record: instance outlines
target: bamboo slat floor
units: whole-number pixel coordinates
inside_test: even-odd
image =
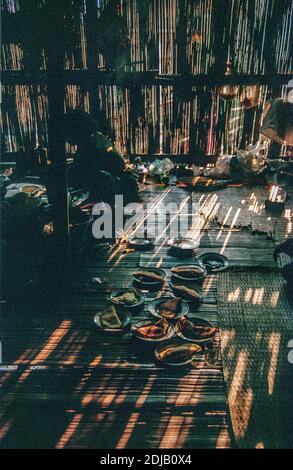
[[[214,339],[214,353],[206,356],[204,361],[195,362],[192,367],[177,369],[160,367],[153,359],[153,355],[147,352],[127,333],[121,336],[103,335],[96,330],[93,321],[93,314],[104,305],[109,291],[113,288],[131,285],[131,274],[139,265],[146,264],[149,256],[135,252],[126,254],[120,249],[116,254],[100,251],[87,257],[82,267],[76,269],[70,294],[58,309],[51,311],[34,311],[21,316],[14,314],[6,315],[3,327],[4,360],[11,368],[2,368],[1,377],[2,398],[0,403],[1,439],[3,447],[102,448],[224,448],[233,446],[221,359],[219,355],[219,336]],[[197,221],[196,234],[200,231],[201,241],[199,253],[214,249],[226,253],[233,265],[244,259],[249,250],[251,266],[257,253],[268,262],[272,263],[273,241],[260,235],[254,236],[237,229],[215,227],[201,217]],[[208,276],[204,284],[204,299],[196,314],[217,324],[217,311],[216,276]],[[163,197],[164,203],[184,201],[190,195],[180,188],[174,187],[163,189],[155,185],[143,193],[144,202],[155,201]],[[168,237],[167,233],[155,243],[153,262],[157,263],[168,271],[172,264],[163,242]],[[92,277],[100,277],[103,281],[101,288],[95,291],[89,290],[88,283]],[[147,305],[157,294],[149,292],[144,310],[133,318],[148,318]],[[193,194],[193,200],[209,199],[210,195]]]
[[[240,268],[220,274],[218,286],[218,311],[224,374],[227,390],[228,401],[237,447],[248,448],[293,448],[293,409],[288,405],[293,392],[293,368],[288,355],[288,346],[293,337],[293,305],[286,290],[284,280],[278,270],[265,268]]]

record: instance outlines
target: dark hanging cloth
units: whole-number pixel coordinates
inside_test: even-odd
[[[281,145],[285,144],[292,146],[293,144],[293,103],[280,99],[273,101],[264,119],[263,124],[261,128],[261,133],[270,139],[271,139]]]

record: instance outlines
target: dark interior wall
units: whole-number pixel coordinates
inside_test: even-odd
[[[226,102],[220,99],[216,83],[192,88],[188,81],[189,74],[220,75],[224,74],[226,61],[230,59],[238,75],[263,74],[274,76],[292,73],[292,0],[178,0],[62,0],[64,7],[64,69],[69,70],[90,70],[91,74],[88,79],[66,85],[64,109],[79,107],[92,112],[104,122],[104,116],[108,120],[113,138],[121,151],[132,153],[161,153],[182,154],[199,149],[205,153],[230,152],[258,139],[258,131],[266,101],[273,97],[286,96],[286,88],[276,81],[276,85],[262,84],[259,107],[247,112],[241,107],[239,97],[242,87],[234,101]],[[45,9],[53,0],[2,0],[2,63],[4,71],[18,71],[22,74],[30,73],[26,83],[9,82],[9,72],[2,88],[3,148],[10,151],[33,147],[38,144],[47,145],[48,100],[46,82],[39,80],[40,71],[46,71],[48,41],[54,41],[46,27]],[[103,77],[104,84],[91,83],[91,78],[98,69]],[[158,75],[176,79],[176,85],[153,78]],[[124,80],[125,71],[133,77],[130,83]]]

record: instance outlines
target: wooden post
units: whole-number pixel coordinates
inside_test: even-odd
[[[48,131],[49,135],[49,153],[52,164],[52,170],[51,189],[54,208],[53,221],[54,225],[55,251],[54,256],[57,268],[55,272],[58,278],[65,281],[69,272],[70,264],[70,245],[69,222],[69,209],[67,175],[67,168],[65,152],[65,142],[62,126],[64,118],[64,103],[65,87],[63,78],[64,68],[64,36],[63,13],[66,2],[59,0],[51,0],[47,7],[47,20],[50,27],[50,38],[48,38],[47,50],[48,66],[48,91],[49,113]]]
[[[86,0],[86,14],[85,21],[86,27],[87,49],[87,67],[90,74],[88,86],[89,92],[89,109],[91,114],[95,117],[98,111],[98,87],[93,79],[95,75],[97,68],[97,42],[98,38],[97,36],[98,32],[97,1],[95,0]]]
[[[218,75],[222,75],[225,71],[225,66],[228,58],[227,55],[228,50],[227,37],[227,33],[225,34],[229,26],[230,12],[230,0],[215,0],[213,3],[212,26],[214,34],[215,61],[212,72]]]

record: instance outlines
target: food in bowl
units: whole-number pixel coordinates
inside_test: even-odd
[[[169,327],[169,323],[166,319],[162,319],[154,323],[148,322],[147,321],[145,325],[137,327],[135,331],[137,335],[143,338],[156,340],[162,338],[164,338],[168,332]]]
[[[185,364],[191,361],[194,355],[202,351],[202,347],[197,344],[191,344],[186,343],[180,344],[175,343],[173,344],[169,344],[161,348],[157,353],[157,358],[163,362],[171,364],[179,364],[177,365]]]
[[[192,302],[197,302],[199,301],[201,297],[201,293],[197,290],[190,287],[188,287],[184,285],[179,285],[173,284],[172,287],[174,291],[177,295],[181,297],[185,300]]]
[[[114,305],[108,305],[110,306],[106,307],[104,311],[100,314],[100,319],[99,317],[101,327],[105,329],[119,329],[121,328],[123,323],[120,318],[118,313]]]
[[[164,280],[164,276],[153,271],[137,271],[133,273],[133,277],[143,283],[162,283]]]
[[[204,273],[204,269],[202,267],[198,266],[193,266],[189,267],[185,266],[179,267],[181,266],[176,266],[178,267],[173,267],[171,270],[172,274],[173,274],[182,278],[190,280],[194,280],[203,277]]]
[[[196,319],[193,321],[189,320],[185,317],[181,317],[177,324],[177,328],[184,338],[192,340],[206,340],[213,336],[217,330],[213,325],[206,321],[198,319]]]
[[[181,299],[177,298],[173,298],[166,300],[159,304],[158,309],[158,313],[163,317],[167,319],[174,319],[180,311],[181,309]]]
[[[119,293],[119,290],[116,296],[115,293],[111,298],[112,301],[118,304],[121,304],[125,306],[133,306],[139,303],[140,302],[140,298],[138,293],[133,289],[128,289],[130,290],[126,290],[123,292]]]

